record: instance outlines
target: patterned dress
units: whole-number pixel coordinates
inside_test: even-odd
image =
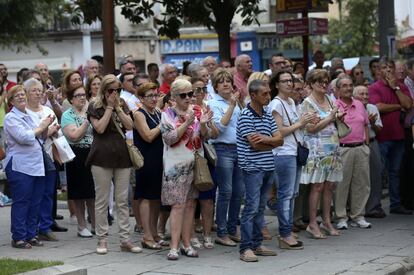
[[[179,140],[177,136],[177,128],[185,122],[186,118],[177,114],[173,108],[169,108],[162,113],[161,122],[161,128],[164,145],[163,161],[164,171],[161,194],[161,200],[163,205],[169,205],[182,204],[191,199],[197,199],[198,193],[193,184],[194,150],[196,150],[203,154],[202,142],[200,135],[200,129],[199,114],[195,113],[196,117],[193,123],[188,127],[186,131]]]
[[[300,183],[304,184],[315,183],[322,183],[326,181],[333,182],[338,182],[342,180],[342,164],[339,151],[339,139],[337,130],[334,123],[332,122],[323,129],[314,134],[304,131],[304,142],[306,147],[310,150],[308,159],[306,165],[302,167]],[[307,97],[302,104],[302,112],[316,112],[321,119],[327,118],[332,110],[332,103],[330,102],[329,111],[326,111],[319,107],[311,97]],[[327,100],[331,101],[328,97]]]

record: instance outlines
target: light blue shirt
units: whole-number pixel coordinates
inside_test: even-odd
[[[7,143],[6,152],[5,167],[12,158],[12,170],[32,176],[44,176],[45,174],[42,150],[40,145],[35,136],[33,129],[37,127],[37,125],[29,114],[21,112],[17,108],[13,107],[11,111],[5,116],[4,125],[4,131]],[[40,142],[44,142],[41,139]]]
[[[212,139],[210,143],[217,143],[236,144],[237,142],[236,132],[238,119],[239,119],[241,111],[240,107],[238,105],[234,108],[233,113],[229,122],[226,126],[221,123],[221,120],[224,115],[229,107],[229,103],[223,98],[220,95],[216,94],[214,99],[209,102],[209,106],[211,110],[212,110],[214,114],[212,119],[219,131],[219,135],[216,139]]]

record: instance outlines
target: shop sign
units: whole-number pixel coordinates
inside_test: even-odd
[[[328,20],[320,18],[302,18],[300,19],[278,20],[276,22],[276,34],[280,37],[298,36],[311,35],[317,35],[328,34]]]
[[[161,40],[161,53],[164,54],[187,53],[191,53],[214,52],[218,52],[219,48],[217,39],[178,39],[174,40]]]

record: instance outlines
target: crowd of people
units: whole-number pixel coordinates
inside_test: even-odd
[[[303,250],[306,241],[299,239],[297,232],[304,229],[312,239],[339,237],[349,226],[367,229],[373,225],[367,219],[387,217],[381,203],[383,187],[389,188],[390,214],[411,214],[414,207],[414,194],[411,182],[414,122],[414,59],[398,63],[386,57],[369,61],[370,77],[365,77],[363,68],[359,64],[347,72],[341,58],[332,58],[330,67],[322,67],[325,60],[323,52],[317,50],[313,57],[315,68],[307,72],[301,62],[294,62],[280,54],[272,55],[266,72],[253,72],[252,57],[243,54],[236,57],[233,68],[228,61],[218,62],[213,56],[206,57],[201,64],[187,62],[181,73],[173,64],[147,64],[147,74],[141,73],[129,55],[124,57],[113,74],[102,74],[102,64],[91,58],[81,69],[66,71],[61,81],[54,81],[46,64],[39,63],[33,69],[23,68],[17,75],[17,84],[9,79],[6,65],[0,63],[0,127],[1,145],[6,148],[4,166],[13,203],[11,209],[11,235],[13,247],[25,249],[44,245],[44,241],[59,241],[53,231],[68,231],[56,223],[56,190],[66,181],[70,217],[77,225],[77,235],[81,238],[97,238],[96,254],[108,254],[108,236],[115,205],[121,251],[138,253],[145,249],[159,250],[169,246],[168,260],[177,260],[180,254],[190,257],[198,257],[200,248],[212,249],[217,245],[239,247],[240,260],[255,263],[259,256],[277,256],[276,252],[261,243],[274,237],[265,225],[264,212],[266,206],[276,212],[279,230],[277,239],[280,249]],[[194,184],[195,157],[197,153],[206,158],[215,188],[200,192]],[[76,158],[65,163],[60,162],[56,140],[64,136]],[[131,145],[137,146],[144,159],[143,167],[135,171],[129,152]],[[129,215],[135,216],[134,232],[143,233],[139,246],[131,235]]]

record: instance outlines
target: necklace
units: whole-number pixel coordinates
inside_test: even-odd
[[[158,125],[159,124],[161,119],[158,112],[156,111],[158,110],[154,110],[154,114],[155,114],[158,121],[156,121],[146,109],[143,105],[142,108],[141,108],[154,123],[156,125]]]

